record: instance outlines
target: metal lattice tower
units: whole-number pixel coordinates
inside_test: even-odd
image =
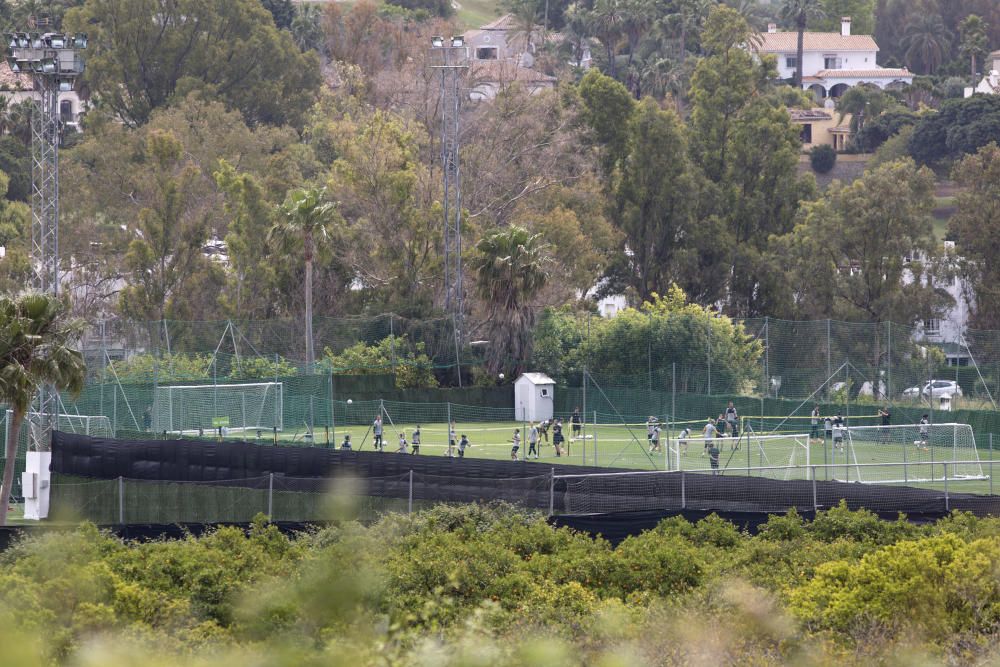
[[[461,226],[461,186],[459,157],[460,147],[460,90],[464,72],[469,67],[469,53],[462,36],[456,36],[447,41],[440,37],[433,37],[430,66],[440,73],[441,133],[441,153],[443,177],[444,256],[445,272],[445,308],[452,315],[456,332],[456,345],[460,345],[463,328],[462,249]]]
[[[60,114],[60,93],[74,90],[77,78],[84,72],[79,51],[87,47],[87,38],[84,34],[70,35],[55,33],[9,33],[7,63],[14,74],[31,78],[35,107],[31,116],[32,214],[31,259],[35,274],[33,287],[42,292],[57,296],[59,289],[59,168],[58,152],[62,128]],[[33,449],[46,451],[49,447],[54,419],[58,412],[58,394],[51,386],[40,387],[29,421],[30,444]]]

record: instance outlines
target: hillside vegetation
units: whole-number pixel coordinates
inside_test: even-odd
[[[247,534],[237,528],[220,528],[200,538],[127,544],[90,526],[21,541],[2,555],[0,610],[5,666],[16,667],[44,662],[83,665],[145,665],[245,665],[252,653],[256,665],[626,665],[753,664],[840,665],[966,663],[997,657],[994,630],[1000,610],[1000,522],[957,514],[930,527],[881,520],[868,513],[836,508],[805,524],[796,514],[772,518],[755,537],[714,516],[693,525],[676,518],[618,545],[548,525],[541,516],[509,506],[438,507],[411,517],[388,515],[369,527],[345,520],[318,531],[289,538],[260,519]]]

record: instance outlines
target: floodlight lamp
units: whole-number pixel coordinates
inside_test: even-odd
[[[20,33],[18,36],[18,48],[29,48],[31,45],[31,41],[29,35],[26,33]]]
[[[86,33],[76,33],[73,39],[74,43],[74,47],[78,49],[86,49],[88,44],[88,38]]]
[[[18,48],[18,41],[16,33],[8,33],[6,36],[8,43],[8,49],[14,49]]]
[[[459,35],[457,36],[453,36],[451,42],[452,47],[464,47],[464,36]]]
[[[56,71],[56,60],[53,58],[46,58],[41,60],[41,69],[42,73],[49,74],[54,74]]]
[[[43,49],[46,44],[46,39],[37,33],[31,33],[29,37],[30,38],[31,48],[36,49]]]
[[[65,35],[61,34],[54,34],[49,36],[49,44],[52,48],[59,49],[65,48],[66,44],[66,40]]]
[[[68,79],[60,79],[58,83],[58,90],[61,92],[69,92],[73,90],[73,84],[72,80]]]
[[[8,66],[12,73],[19,73],[20,69],[16,58],[12,56],[8,56],[6,60]]]
[[[33,60],[29,61],[31,70],[36,73],[41,73],[42,69],[42,62],[38,58]]]
[[[443,37],[439,36],[433,36],[432,39],[432,46],[435,48],[439,48],[443,47],[444,43]]]

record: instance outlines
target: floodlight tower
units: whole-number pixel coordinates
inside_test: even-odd
[[[61,132],[59,94],[74,90],[77,79],[83,72],[83,61],[79,52],[87,47],[86,34],[69,35],[58,33],[8,33],[7,63],[15,75],[31,77],[35,106],[31,119],[32,217],[31,261],[35,274],[34,287],[45,294],[58,295],[59,286],[58,233],[59,213],[59,185],[58,152]],[[52,387],[42,387],[39,391],[33,419],[29,429],[32,448],[41,451],[48,450],[54,420],[57,410],[58,396]]]
[[[433,37],[430,52],[430,67],[440,72],[441,134],[441,152],[443,175],[444,252],[445,274],[445,308],[453,316],[457,346],[459,346],[463,331],[463,296],[462,292],[461,185],[459,164],[460,84],[464,71],[469,67],[469,54],[462,35],[447,40],[439,36]]]

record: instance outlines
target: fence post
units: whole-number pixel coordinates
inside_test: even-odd
[[[549,510],[549,516],[554,516],[554,491],[555,471],[554,467],[550,469]]]
[[[907,443],[904,442],[902,449],[903,457],[904,479],[904,483],[908,483],[908,464],[907,447]]]
[[[990,459],[989,472],[990,482],[989,480],[990,488],[990,495],[993,495],[993,435],[992,433],[989,434],[990,452]]]
[[[594,448],[593,457],[594,465],[597,466],[599,465],[598,454],[598,439],[597,416],[597,412],[595,409],[593,412],[593,438]]]
[[[686,473],[682,470],[680,474],[681,478],[681,506],[682,510],[686,508]]]
[[[812,486],[813,502],[814,512],[818,512],[818,506],[817,483],[815,470],[815,466],[811,467]]]
[[[273,472],[269,473],[268,484],[267,509],[267,515],[269,521],[273,521],[273,484],[274,476]]]
[[[124,526],[125,522],[124,492],[124,480],[122,476],[118,476],[118,490],[119,512],[119,524]]]
[[[413,492],[414,472],[412,469],[409,471],[408,492],[408,515],[411,515],[413,510]]]
[[[950,512],[950,503],[948,487],[948,472],[947,474],[948,463],[944,461],[943,465],[944,471],[944,492],[945,508],[946,512]]]

